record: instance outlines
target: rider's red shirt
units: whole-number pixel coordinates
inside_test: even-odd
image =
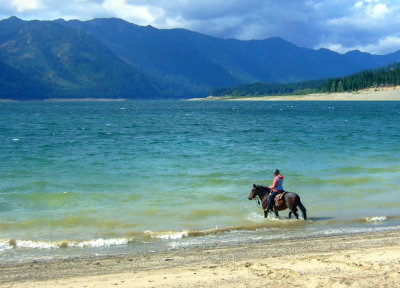
[[[273,185],[269,186],[269,188],[273,189],[274,192],[276,192],[280,190],[284,190],[283,187],[283,182],[284,176],[280,175],[279,175],[274,178]]]

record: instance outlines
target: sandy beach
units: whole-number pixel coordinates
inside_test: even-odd
[[[266,287],[270,286],[281,287],[400,287],[400,231],[392,231],[351,235],[281,240],[269,243],[244,243],[233,246],[220,246],[142,254],[72,259],[55,261],[37,261],[29,263],[0,265],[0,287]]]
[[[214,100],[241,101],[400,101],[400,85],[395,87],[371,88],[355,92],[335,93],[320,93],[304,95],[296,95],[274,96],[263,96],[241,97],[218,97],[210,96],[206,98],[200,98],[190,99],[195,101]]]

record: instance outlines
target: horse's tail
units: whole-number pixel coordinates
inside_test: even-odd
[[[304,220],[307,220],[307,214],[306,209],[301,202],[299,195],[298,198],[298,205],[300,209]]]

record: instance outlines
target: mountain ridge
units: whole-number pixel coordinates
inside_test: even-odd
[[[327,49],[314,50],[309,48],[299,47],[279,37],[257,40],[246,41],[234,39],[222,39],[201,34],[184,29],[158,29],[147,26],[141,26],[116,18],[107,18],[84,21],[63,21],[64,25],[72,25],[86,31],[107,45],[118,56],[131,64],[161,80],[169,77],[170,82],[178,89],[187,84],[185,80],[189,81],[189,86],[202,89],[204,94],[212,88],[254,82],[276,82],[281,83],[333,77],[346,75],[366,69],[375,68],[396,62],[400,59],[400,51],[391,59],[384,59],[380,56],[372,55],[367,63],[352,59],[351,55],[345,56]],[[327,63],[328,68],[320,63]],[[105,26],[107,29],[98,29]],[[190,68],[195,66],[195,71]]]
[[[48,90],[47,96],[51,98],[59,94],[63,97],[84,97],[144,99],[161,98],[189,98],[207,96],[212,89],[256,82],[279,83],[288,83],[309,80],[344,76],[364,70],[376,68],[400,61],[400,50],[386,55],[374,55],[363,52],[350,51],[342,55],[324,48],[316,50],[304,47],[299,47],[279,37],[257,40],[222,39],[183,29],[158,29],[151,26],[141,26],[116,18],[100,18],[86,21],[57,19],[52,21],[25,21],[13,16],[0,22],[0,61],[19,71],[27,77],[33,75],[33,79]],[[63,61],[59,56],[63,49],[67,49],[67,54],[71,61]],[[21,56],[30,54],[34,56],[31,65]],[[35,40],[31,46],[26,43],[30,36]],[[40,25],[41,29],[32,30],[35,25]],[[31,27],[30,31],[23,31],[25,26]],[[15,56],[15,49],[20,49],[20,54]],[[5,79],[0,78],[0,83],[8,83]],[[53,71],[55,76],[49,77]],[[42,77],[36,77],[38,72]]]

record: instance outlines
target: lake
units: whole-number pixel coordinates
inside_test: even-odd
[[[0,262],[87,255],[101,255],[155,251],[159,249],[179,249],[204,245],[222,245],[247,241],[265,241],[299,236],[326,235],[400,229],[400,102],[251,102],[134,101],[130,102],[36,102],[0,103]],[[288,210],[280,212],[279,220],[272,215],[266,220],[256,202],[246,199],[253,184],[272,185],[274,169],[280,169],[285,178],[284,189],[299,194],[307,210],[309,220],[287,220]]]

